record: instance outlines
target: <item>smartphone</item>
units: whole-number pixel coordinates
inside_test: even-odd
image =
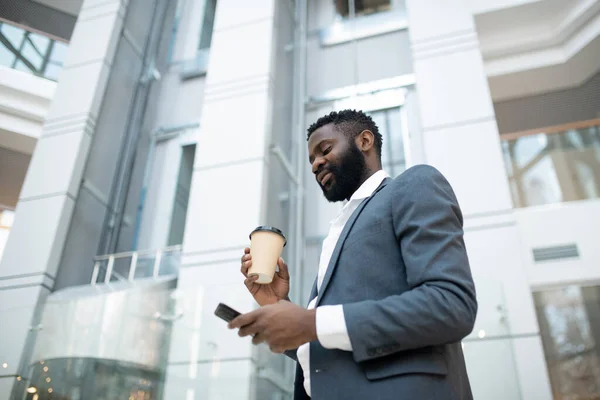
[[[228,323],[238,316],[242,314],[241,313],[222,303],[219,303],[219,304],[215,310],[214,314]]]

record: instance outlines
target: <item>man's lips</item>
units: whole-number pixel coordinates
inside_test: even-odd
[[[331,172],[327,172],[321,177],[320,182],[321,186],[325,186],[330,180],[332,178],[332,174]]]

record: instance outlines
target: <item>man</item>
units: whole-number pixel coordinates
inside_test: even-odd
[[[248,249],[244,250],[241,271],[246,277],[245,284],[262,308],[238,317],[230,323],[230,328],[239,328],[239,336],[252,336],[255,344],[266,342],[274,352],[282,352],[298,361],[295,386],[295,399],[435,399],[464,400],[472,398],[460,341],[472,331],[477,309],[475,290],[463,239],[462,215],[453,191],[444,177],[433,166],[414,166],[395,179],[390,179],[381,168],[382,137],[372,119],[360,111],[346,110],[322,117],[308,129],[309,162],[325,197],[332,202],[347,200],[340,214],[331,224],[329,234],[324,242],[318,272],[307,310],[288,301],[289,277],[287,265],[279,258],[279,271],[270,285],[260,285],[246,275],[252,261]]]

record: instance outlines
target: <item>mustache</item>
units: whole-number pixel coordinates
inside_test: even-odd
[[[335,176],[337,171],[336,167],[332,165],[328,165],[330,166],[319,168],[315,173],[315,179],[320,186],[319,178],[318,177],[322,175],[320,174],[326,175],[324,174],[330,173]]]

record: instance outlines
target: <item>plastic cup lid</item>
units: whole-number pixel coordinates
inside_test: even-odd
[[[284,248],[287,243],[287,240],[285,236],[282,231],[277,228],[270,226],[259,226],[252,231],[249,236],[251,240],[251,238],[252,234],[258,231],[269,231],[277,234],[283,237],[284,239]]]

